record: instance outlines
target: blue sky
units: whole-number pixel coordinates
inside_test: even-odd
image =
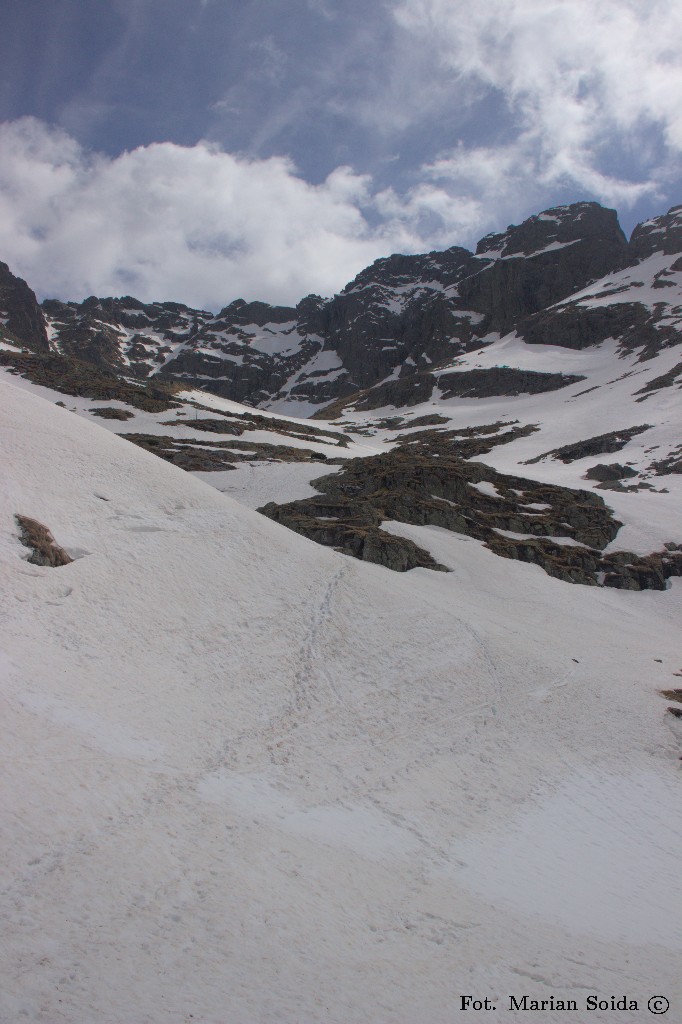
[[[291,303],[311,291],[330,295],[375,258],[397,251],[422,251],[457,244],[473,247],[480,236],[553,205],[588,198],[618,209],[624,230],[682,200],[682,4],[670,0],[488,0],[211,0],[24,0],[4,5],[0,64],[0,255],[42,295],[134,294],[144,299],[175,299],[215,309],[239,295]]]

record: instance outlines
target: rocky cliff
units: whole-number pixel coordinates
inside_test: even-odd
[[[5,338],[37,352],[53,351],[132,378],[176,380],[251,405],[284,408],[304,414],[354,396],[369,409],[386,404],[409,405],[429,397],[440,375],[451,372],[458,357],[514,330],[528,343],[583,348],[614,337],[625,351],[639,350],[643,359],[679,340],[682,277],[682,206],[638,226],[627,243],[614,212],[589,201],[551,209],[482,239],[474,253],[459,247],[421,255],[394,255],[374,262],[330,300],[310,295],[291,308],[237,299],[215,314],[173,302],[143,303],[133,298],[88,298],[82,303],[47,300],[40,307],[29,287],[0,263],[0,322]],[[550,382],[509,380],[503,386],[543,386]],[[502,380],[476,381],[476,388],[501,387]],[[456,390],[465,385],[457,380],[441,382]]]
[[[45,318],[38,305],[35,294],[24,280],[13,275],[7,265],[0,262],[0,339],[10,344],[26,348],[36,352],[49,352]]]

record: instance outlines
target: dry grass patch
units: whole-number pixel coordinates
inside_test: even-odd
[[[57,567],[70,564],[73,560],[62,547],[57,544],[51,532],[46,526],[31,518],[17,514],[15,518],[19,527],[21,542],[31,550],[32,554],[27,560],[33,564],[44,566]]]

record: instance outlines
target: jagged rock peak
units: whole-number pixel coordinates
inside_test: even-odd
[[[630,247],[633,258],[640,261],[656,252],[662,252],[669,255],[682,251],[682,205],[676,205],[671,208],[668,213],[648,220],[637,225],[632,234],[630,242]]]
[[[505,232],[487,234],[478,244],[475,255],[493,258],[516,256],[527,256],[580,241],[606,241],[626,252],[627,242],[618,222],[616,210],[605,208],[595,202],[580,202],[573,204],[551,208],[529,218],[518,225],[510,225]]]
[[[296,311],[295,307],[274,306],[262,301],[247,302],[240,298],[235,300],[221,310],[217,315],[216,320],[227,320],[235,324],[254,324],[260,326],[270,323],[284,323],[296,320]]]
[[[447,284],[455,283],[470,264],[473,254],[467,249],[456,246],[443,251],[434,251],[421,255],[411,255],[395,254],[377,260],[358,274],[352,281],[343,288],[341,294],[346,295],[370,286],[379,285],[394,288],[407,284],[416,284],[420,281]]]
[[[36,298],[35,294],[24,280],[12,274],[7,264],[0,262],[0,337],[5,336],[10,343],[15,341],[37,352],[48,352],[49,348],[45,322]]]
[[[524,221],[521,225],[509,227],[506,232],[486,236],[477,247],[477,261],[482,269],[460,285],[460,296],[470,307],[486,316],[485,329],[504,333],[518,328],[522,320],[565,298],[606,274],[623,269],[630,261],[629,248],[614,211],[593,202],[583,202],[549,209]]]

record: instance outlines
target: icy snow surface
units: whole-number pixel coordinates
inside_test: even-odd
[[[435,528],[392,525],[428,548],[454,572],[395,574],[309,543],[87,419],[59,408],[1,378],[2,455],[0,558],[5,589],[0,669],[3,702],[2,971],[0,1020],[46,1024],[451,1024],[462,994],[491,997],[497,1007],[485,1020],[508,1021],[508,995],[583,999],[590,994],[666,995],[680,1020],[680,747],[657,693],[679,668],[680,579],[666,592],[632,593],[566,585],[532,566],[498,558],[475,541]],[[76,561],[57,570],[28,564],[12,518],[18,512],[44,522]],[[590,1021],[613,1021],[616,1015],[595,1010]],[[532,450],[551,446],[550,427]],[[542,1024],[565,1018],[547,1011]]]

